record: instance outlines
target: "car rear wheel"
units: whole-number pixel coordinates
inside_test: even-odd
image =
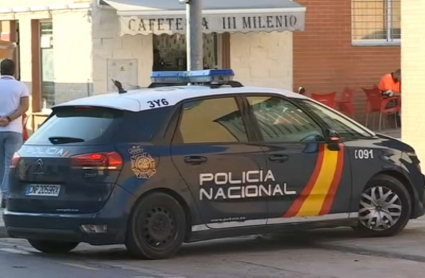
[[[58,241],[40,240],[28,240],[31,246],[40,251],[44,253],[53,254],[63,254],[67,253],[76,248],[79,244],[78,242],[62,242]]]
[[[179,202],[169,195],[164,193],[156,192],[144,197],[136,206],[131,216],[128,228],[126,242],[126,246],[131,255],[139,258],[148,259],[164,259],[173,256],[181,246],[185,236],[186,219],[184,211]]]
[[[411,213],[411,198],[405,186],[397,179],[391,176],[385,175],[380,175],[373,178],[367,185],[361,195],[359,207],[359,222],[357,226],[353,227],[355,231],[368,236],[392,236],[398,234],[405,227],[409,220]]]

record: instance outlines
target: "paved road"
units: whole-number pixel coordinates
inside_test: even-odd
[[[253,237],[219,240],[185,245],[175,258],[161,261],[139,261],[130,258],[122,246],[96,247],[83,245],[67,256],[47,256],[34,251],[24,240],[0,239],[0,277],[29,278],[61,278],[82,277],[86,278],[99,277],[105,278],[114,277],[144,278],[151,277],[208,277],[269,277],[292,278],[356,278],[360,277],[377,278],[417,278],[425,272],[425,218],[410,223],[408,228],[399,236],[391,238],[359,238],[349,229],[331,229],[306,232],[293,235],[270,236],[260,239]]]

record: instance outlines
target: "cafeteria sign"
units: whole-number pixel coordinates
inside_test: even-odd
[[[255,14],[244,14],[232,16],[228,16],[210,15],[203,17],[202,23],[203,33],[223,33],[227,32],[232,33],[238,32],[247,33],[251,32],[296,31],[303,31],[305,23],[305,12],[287,12],[285,13],[270,13],[261,15]],[[184,16],[142,16],[138,17],[134,16],[129,17],[121,16],[121,35],[129,34],[134,35],[141,34],[145,35],[152,34],[184,34],[186,31],[186,20]]]

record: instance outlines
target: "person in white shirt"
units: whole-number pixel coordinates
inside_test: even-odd
[[[14,78],[15,70],[15,64],[11,59],[6,59],[0,62],[0,172],[1,192],[2,198],[1,207],[6,208],[6,202],[9,192],[9,166],[14,153],[20,149],[23,143],[23,132],[22,115],[29,109],[29,92],[25,84],[19,81]]]

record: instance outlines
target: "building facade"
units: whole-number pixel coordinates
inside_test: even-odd
[[[400,0],[343,0],[337,1],[291,0],[235,1],[231,4],[224,0],[204,0],[204,17],[203,21],[204,41],[204,68],[232,68],[236,74],[236,78],[244,84],[255,86],[268,86],[294,90],[301,86],[305,87],[308,93],[320,93],[341,92],[345,87],[356,88],[355,100],[356,120],[363,122],[366,103],[361,87],[371,88],[383,75],[400,67]],[[185,6],[174,0],[153,1],[111,0],[4,0],[0,2],[0,20],[2,39],[18,43],[12,57],[19,63],[18,77],[30,87],[32,94],[32,112],[47,115],[52,105],[77,98],[115,91],[112,79],[120,80],[126,88],[145,87],[150,83],[150,74],[153,69],[170,70],[184,70],[186,63],[185,21]]]
[[[95,0],[39,0],[35,1],[25,0],[5,0],[0,2],[0,19],[3,39],[16,42],[18,46],[13,56],[20,66],[17,77],[28,85],[32,93],[32,114],[46,117],[52,105],[77,98],[115,91],[112,79],[120,80],[125,88],[144,87],[150,85],[150,74],[154,68],[162,70],[184,70],[186,62],[185,22],[185,6],[174,0],[166,0],[160,1],[146,0],[144,6],[133,0],[107,1]],[[203,29],[204,33],[204,68],[233,68],[238,80],[248,85],[265,85],[289,89],[293,88],[293,32],[303,31],[305,23],[305,7],[289,0],[265,0],[261,2],[250,0],[240,1],[230,4],[222,0],[204,1]],[[32,128],[38,125],[29,123]]]
[[[364,123],[366,106],[366,97],[361,88],[372,88],[373,84],[378,84],[383,75],[400,68],[401,64],[400,30],[401,18],[401,0],[341,0],[337,1],[329,0],[298,0],[300,4],[307,7],[305,32],[294,33],[293,43],[294,89],[300,86],[306,87],[307,93],[321,93],[342,92],[345,86],[356,90],[354,101],[357,121]]]

